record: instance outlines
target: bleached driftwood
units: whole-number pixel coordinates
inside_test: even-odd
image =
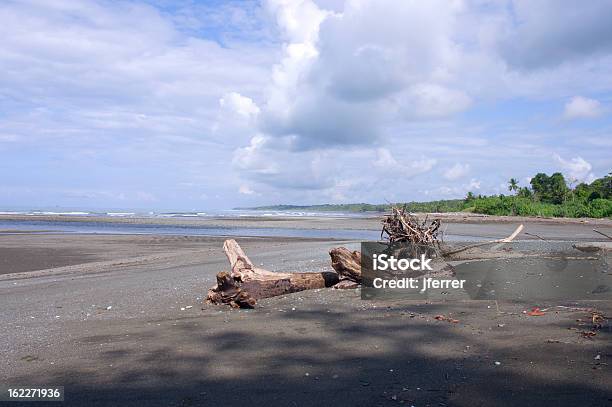
[[[362,279],[361,272],[361,253],[358,251],[351,251],[343,247],[332,248],[329,253],[332,261],[332,267],[338,274],[340,278],[340,282],[336,286],[336,288],[354,288],[360,284]]]
[[[361,266],[361,252],[351,251],[343,247],[334,248],[329,251],[333,268],[336,272],[318,272],[300,273],[274,272],[255,266],[235,240],[230,239],[225,241],[223,247],[230,265],[231,272],[223,271],[216,275],[217,284],[209,290],[206,302],[217,304],[227,304],[233,307],[252,308],[259,299],[267,298],[305,290],[329,287],[342,288],[356,288],[362,283]],[[402,211],[395,211],[392,220],[386,223],[388,234],[392,226],[396,237],[395,241],[418,242],[428,243],[438,252],[437,230],[439,226],[438,221],[427,227],[425,222],[419,225]],[[522,224],[507,238],[478,243],[444,252],[433,263],[434,269],[429,275],[434,276],[452,276],[454,272],[452,267],[446,262],[445,258],[470,249],[490,244],[511,242],[523,229]]]
[[[233,307],[252,308],[259,299],[272,297],[305,290],[330,287],[340,282],[338,274],[331,272],[299,273],[278,273],[255,267],[239,245],[234,239],[224,241],[224,250],[230,264],[231,272],[223,271],[217,274],[217,284],[209,290],[206,300],[208,303],[221,304],[227,304]]]
[[[512,242],[517,235],[523,230],[524,226],[521,223],[511,235],[505,238],[482,242],[466,246],[456,249],[442,252],[444,253],[441,254],[445,257],[459,253],[470,249],[479,247],[491,244],[500,243],[508,243]]]
[[[612,240],[612,236],[611,236],[607,234],[602,232],[595,229],[593,229],[593,231],[603,236],[608,238],[608,239]]]

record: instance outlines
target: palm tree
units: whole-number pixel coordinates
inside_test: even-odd
[[[515,178],[511,178],[508,183],[508,190],[512,192],[516,192],[519,188],[518,182]],[[512,200],[512,214],[515,215],[517,214],[516,201],[515,197]]]
[[[508,190],[516,192],[519,189],[518,182],[515,178],[511,178],[508,183]]]

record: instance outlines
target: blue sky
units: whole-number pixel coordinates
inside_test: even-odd
[[[0,4],[0,208],[138,208],[156,210],[202,210],[277,203],[374,202],[462,198],[468,191],[485,194],[503,192],[510,176],[525,184],[537,171],[560,171],[577,182],[600,177],[612,170],[612,30],[612,1],[529,1],[289,1],[9,1]]]

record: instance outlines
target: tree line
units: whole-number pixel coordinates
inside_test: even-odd
[[[508,182],[508,189],[511,195],[476,196],[470,191],[464,200],[464,211],[494,215],[512,215],[558,217],[592,217],[597,218],[612,217],[612,173],[588,183],[582,182],[572,187],[572,181],[568,183],[563,174],[556,172],[549,176],[544,173],[537,173],[530,181],[529,186],[520,186],[517,180],[512,177]]]
[[[493,215],[507,215],[557,217],[592,217],[597,218],[612,217],[612,173],[588,183],[580,183],[574,186],[574,182],[568,182],[561,173],[557,172],[550,175],[543,173],[538,173],[530,180],[529,185],[523,186],[513,177],[508,182],[509,195],[502,194],[489,196],[479,195],[469,192],[464,199],[456,199],[425,202],[409,202],[397,205],[405,206],[408,212],[470,212]],[[248,209],[295,211],[356,212],[386,212],[390,210],[391,204],[352,203],[348,204],[299,205],[281,205],[265,206]]]

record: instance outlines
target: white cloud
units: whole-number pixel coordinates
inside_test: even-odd
[[[592,169],[592,165],[581,157],[580,156],[569,159],[571,160],[566,160],[557,154],[552,155],[564,172],[568,177],[568,181],[573,182],[585,182],[590,183],[596,178],[591,171]]]
[[[449,168],[445,170],[443,174],[444,178],[451,180],[456,180],[463,177],[469,173],[470,168],[469,164],[456,163],[456,164]]]
[[[435,164],[436,159],[415,159],[414,151],[406,152],[407,146],[415,145],[418,138],[438,137],[439,131],[451,133],[448,129],[455,128],[455,134],[446,136],[448,143],[432,146],[436,158],[448,159],[464,152],[464,160],[473,157],[473,150],[451,147],[462,138],[480,140],[478,146],[499,152],[489,140],[485,124],[467,130],[457,125],[456,114],[500,100],[548,96],[558,104],[558,97],[574,89],[612,88],[611,82],[598,53],[584,53],[582,63],[572,63],[576,55],[562,55],[554,51],[549,62],[531,61],[525,50],[509,47],[514,40],[526,35],[513,16],[513,11],[534,31],[545,14],[540,8],[523,3],[513,5],[516,9],[493,4],[485,9],[469,2],[402,2],[358,0],[345,2],[344,7],[334,7],[334,12],[323,9],[323,2],[279,0],[269,2],[269,7],[275,17],[283,39],[283,55],[274,67],[269,84],[261,99],[257,125],[252,130],[265,140],[265,144],[236,149],[234,163],[240,177],[278,188],[290,185],[289,176],[296,177],[295,185],[321,191],[340,185],[349,176],[343,168],[352,166],[357,157],[366,158],[375,145],[372,174],[382,176],[394,171],[411,175],[427,173]],[[312,176],[314,157],[323,151],[334,155],[334,164],[325,163],[324,168],[334,174]],[[443,172],[444,179],[456,180],[466,176],[470,169],[468,165],[459,163]],[[531,142],[521,146],[520,150],[535,153],[536,146],[546,151],[547,147]],[[578,18],[583,24],[599,17],[590,9]],[[481,181],[474,179],[458,189],[479,189]],[[506,147],[519,151],[516,141],[508,139]],[[596,84],[580,78],[600,77]],[[294,163],[300,163],[301,171],[294,171]],[[567,77],[577,78],[568,84]],[[365,177],[357,166],[359,177]],[[563,17],[574,18],[564,12]]]
[[[603,112],[600,102],[594,99],[587,98],[580,96],[575,96],[569,101],[565,105],[564,112],[564,116],[566,119],[587,118],[594,118],[600,116]]]
[[[437,161],[433,159],[422,158],[418,160],[412,160],[408,163],[399,163],[388,149],[384,148],[380,148],[376,150],[376,158],[373,163],[375,167],[377,167],[384,171],[394,171],[404,177],[410,177],[420,173],[428,172],[434,167]]]
[[[315,152],[306,152],[292,151],[276,142],[277,140],[264,135],[257,135],[252,138],[249,146],[241,148],[235,150],[232,160],[232,166],[239,171],[242,177],[260,185],[281,189],[292,189],[296,190],[305,189],[319,190],[331,187],[334,183],[335,170],[330,166],[334,162],[323,159],[324,154]]]
[[[456,198],[465,196],[469,192],[478,192],[481,188],[481,181],[475,179],[471,179],[470,182],[463,184],[451,186],[442,186],[438,188],[439,194],[446,198]],[[431,191],[426,191],[426,194],[430,194]]]
[[[241,194],[246,195],[251,195],[255,194],[255,190],[254,192],[249,186],[245,185],[241,185],[238,192]]]
[[[413,105],[411,111],[417,117],[432,118],[447,117],[453,114],[466,110],[472,103],[470,97],[461,91],[451,89],[435,84],[417,84],[409,92]]]
[[[260,111],[259,107],[256,105],[252,99],[247,97],[243,96],[236,92],[231,92],[224,95],[219,101],[219,103],[222,108],[226,108],[246,118],[252,118],[258,115]]]
[[[373,164],[378,167],[385,168],[396,169],[400,167],[399,163],[395,159],[389,150],[385,148],[379,148],[376,152],[377,157]]]
[[[20,140],[20,136],[13,134],[0,134],[0,142],[15,142],[19,140]]]
[[[512,21],[513,25],[505,24],[506,35],[501,44],[501,53],[511,65],[524,69],[536,69],[547,68],[590,56],[601,56],[612,51],[612,28],[609,17],[612,13],[612,3],[607,0],[592,0],[584,3],[579,7],[574,7],[569,3],[560,3],[556,0],[515,0],[509,3],[512,13],[512,20],[506,19],[507,24]]]
[[[394,188],[401,193],[410,192],[411,181],[428,172],[434,167],[436,160],[425,158],[405,160],[398,160],[388,149],[382,148],[375,150],[366,148],[315,150],[304,151],[288,149],[284,146],[277,146],[278,139],[259,135],[255,137],[247,147],[236,150],[232,161],[234,168],[238,170],[239,178],[256,190],[263,196],[286,201],[288,196],[299,197],[303,202],[313,200],[320,203],[323,199],[335,202],[350,202],[356,200],[371,200],[374,192],[378,200],[395,199],[395,192],[388,192]],[[369,165],[368,171],[363,171],[364,165]]]
[[[240,148],[235,150],[232,162],[234,166],[241,170],[246,170],[253,173],[263,175],[271,175],[279,173],[280,169],[274,161],[267,158],[264,150],[266,150],[266,146],[269,142],[269,138],[263,135],[258,135],[251,138],[249,146]]]
[[[315,149],[323,146],[368,144],[384,136],[382,129],[385,122],[430,118],[448,117],[469,107],[472,99],[464,92],[445,83],[452,77],[452,62],[456,57],[456,49],[449,37],[451,25],[459,8],[443,2],[420,2],[400,3],[384,1],[348,1],[341,14],[320,10],[312,1],[271,1],[280,26],[288,39],[284,47],[285,56],[275,69],[266,104],[262,108],[261,131],[274,137],[294,136],[294,148]]]
[[[324,10],[313,1],[270,1],[270,6],[286,39],[284,58],[275,66],[258,130],[273,137],[293,137],[292,148],[313,149],[336,145],[362,145],[386,141],[388,124],[400,125],[405,121],[448,118],[471,107],[476,97],[488,96],[505,97],[533,92],[533,88],[559,88],[557,81],[566,83],[567,74],[538,76],[508,70],[505,61],[499,55],[499,44],[505,37],[522,35],[508,28],[507,33],[489,28],[514,24],[506,8],[492,6],[485,12],[469,3],[426,2],[347,1],[341,12]],[[539,21],[543,13],[530,14],[527,6],[521,4],[515,6],[523,19]],[[586,21],[597,14],[590,12],[581,17]],[[490,42],[486,29],[495,38]],[[480,30],[476,21],[485,23]]]
[[[138,206],[187,208],[203,204],[198,200],[205,187],[216,192],[206,205],[227,206],[228,199],[239,196],[228,164],[234,149],[248,141],[253,133],[245,127],[256,120],[236,120],[246,114],[255,119],[257,108],[252,100],[260,100],[272,66],[279,54],[276,44],[264,35],[259,26],[268,18],[256,2],[245,3],[234,14],[217,13],[218,23],[212,31],[209,13],[194,12],[197,5],[182,2],[187,19],[175,14],[175,7],[157,8],[158,2],[118,2],[85,0],[76,2],[3,2],[0,6],[0,106],[0,134],[11,137],[0,137],[3,165],[16,171],[24,165],[37,170],[2,182],[27,185],[41,196],[39,205],[92,205],[93,200],[82,197],[67,197],[61,191],[78,189],[87,178],[92,182],[91,189],[135,191],[142,187],[146,192],[125,194],[125,200],[107,194],[99,199],[100,206]],[[13,203],[23,206],[33,202],[30,195],[21,192],[13,194]],[[176,185],[177,178],[203,186],[187,191]],[[234,16],[247,15],[248,24]],[[218,107],[222,97],[227,102],[222,110]],[[86,156],[80,153],[85,148],[94,152]]]
[[[252,115],[257,109],[251,100],[239,94],[260,94],[275,55],[259,45],[253,48],[239,42],[222,46],[213,40],[186,35],[160,11],[150,5],[128,2],[105,7],[105,3],[93,1],[75,2],[30,2],[10,4],[0,10],[0,36],[3,40],[0,49],[0,83],[4,96],[17,101],[32,103],[32,109],[10,109],[0,125],[0,129],[37,139],[69,138],[71,143],[87,142],[87,135],[115,131],[124,137],[145,134],[150,138],[169,133],[195,139],[208,130],[222,96],[240,114]]]
[[[469,191],[478,190],[481,188],[481,181],[475,179],[471,179],[471,181],[466,185],[466,189]]]
[[[87,176],[99,191],[147,191],[163,205],[197,205],[203,193],[209,192],[206,205],[224,207],[233,199],[308,202],[325,200],[372,201],[420,199],[415,191],[427,189],[436,194],[445,175],[458,197],[468,188],[499,184],[498,172],[522,178],[544,169],[535,167],[556,148],[587,158],[593,167],[583,177],[609,170],[609,159],[605,145],[610,131],[601,120],[578,135],[543,113],[576,94],[583,98],[568,102],[568,117],[593,117],[607,112],[604,105],[612,91],[609,2],[594,0],[585,5],[560,7],[553,1],[524,2],[347,0],[334,2],[330,12],[328,0],[279,0],[215,4],[182,1],[165,8],[158,2],[85,0],[77,2],[4,2],[0,8],[0,117],[0,145],[3,167],[16,175],[4,178],[2,187],[17,192],[19,184],[38,191],[78,189]],[[466,163],[434,172],[436,160],[451,164],[470,162],[479,180],[469,181]],[[116,201],[126,205],[154,200],[150,196],[131,193]],[[22,194],[21,202],[32,202],[33,194]],[[48,194],[49,206],[62,201]],[[602,104],[587,97],[595,94]],[[26,165],[33,171],[18,171]],[[543,109],[531,109],[533,102]]]

